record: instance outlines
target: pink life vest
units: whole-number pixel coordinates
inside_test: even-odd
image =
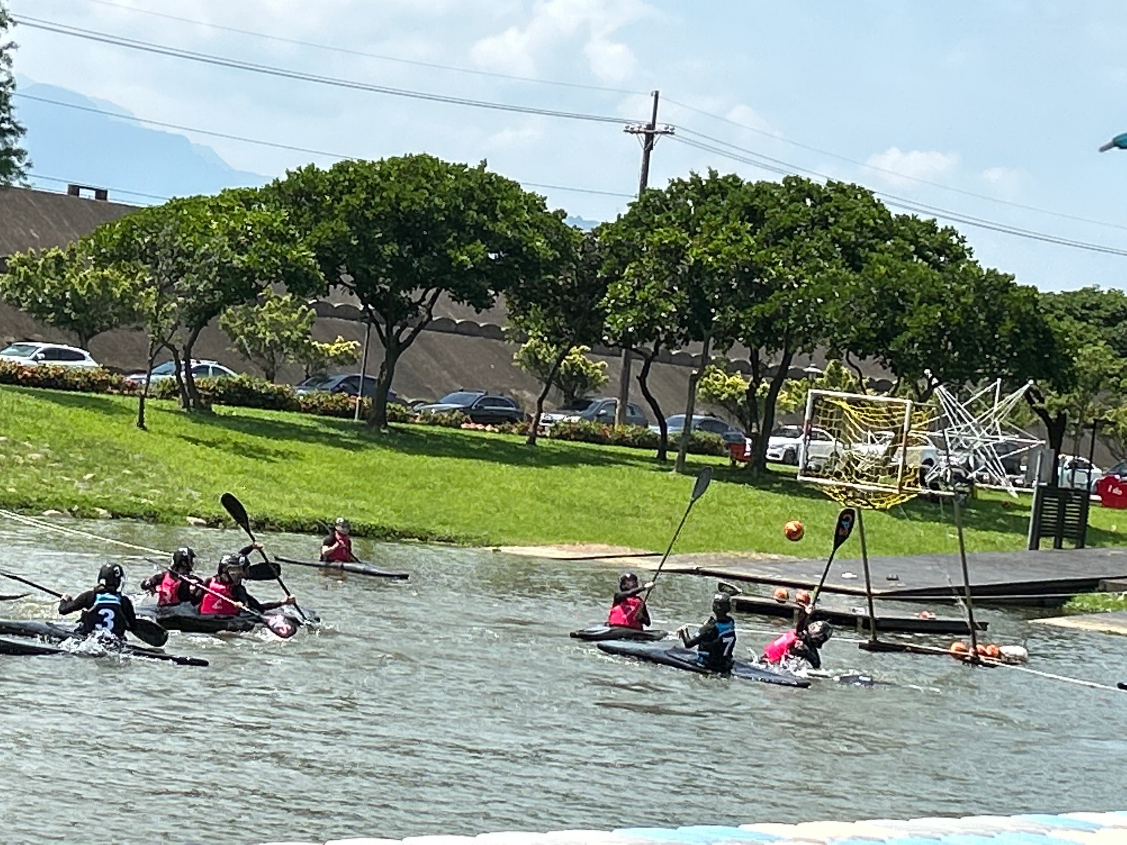
[[[775,640],[764,649],[764,656],[769,663],[779,663],[788,655],[791,645],[798,641],[798,635],[794,630],[790,630]]]
[[[337,533],[334,538],[338,544],[337,548],[331,551],[325,556],[325,560],[331,562],[351,562],[353,559],[350,537]]]
[[[179,593],[180,579],[167,570],[156,590],[158,606],[164,606],[178,604],[180,603]]]
[[[607,625],[625,627],[642,630],[643,626],[642,622],[637,618],[644,604],[641,598],[634,596],[626,599],[619,603],[612,606],[608,616]]]
[[[212,592],[220,594],[220,597],[205,591],[199,609],[200,615],[235,616],[240,609],[231,602],[232,596],[232,589],[230,585],[213,578],[208,580],[205,585]]]

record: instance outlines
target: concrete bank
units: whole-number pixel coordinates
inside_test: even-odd
[[[776,845],[971,845],[1127,845],[1127,812],[1097,813],[1078,812],[1061,815],[1027,814],[1012,816],[976,816],[961,818],[927,818],[908,820],[877,820],[857,822],[809,822],[793,825],[770,823],[747,824],[736,827],[699,825],[672,829],[658,828],[637,828],[609,831],[575,830],[544,833],[502,832],[468,836],[439,835],[412,837],[401,840],[366,838],[334,840],[324,845],[504,845],[742,845],[749,843],[772,843]],[[274,842],[267,845],[321,845],[307,842]]]

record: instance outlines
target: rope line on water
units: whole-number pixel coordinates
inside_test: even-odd
[[[0,509],[0,515],[17,522],[44,530],[49,530],[64,534],[116,545],[145,553],[166,556],[171,555],[167,551],[146,547],[124,541],[106,537],[78,529],[53,524],[43,520],[6,510]]]

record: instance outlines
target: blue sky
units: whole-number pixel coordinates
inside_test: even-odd
[[[1097,153],[1098,144],[1127,129],[1127,6],[1114,2],[1052,3],[999,0],[989,3],[814,2],[798,4],[741,0],[705,3],[620,0],[183,0],[10,0],[12,13],[200,52],[391,87],[641,120],[648,116],[648,90],[662,90],[662,121],[676,125],[679,139],[662,139],[654,155],[651,184],[710,166],[759,179],[778,175],[682,143],[702,134],[801,169],[858,182],[912,202],[1034,231],[1127,250],[1127,153]],[[16,69],[30,94],[30,81],[62,87],[148,119],[354,156],[375,157],[420,151],[470,163],[486,158],[492,168],[522,181],[631,195],[637,186],[639,145],[616,125],[474,109],[267,77],[94,43],[23,26],[17,29]],[[329,165],[334,159],[184,132],[197,148],[157,130],[106,135],[92,130],[82,113],[25,100],[29,152],[58,176],[161,195],[264,180],[310,160]],[[1127,257],[1098,254],[961,225],[982,260],[1042,288],[1123,287]],[[625,208],[626,197],[542,189],[552,205],[588,219],[609,219]],[[354,51],[328,50],[157,17],[147,11]],[[423,66],[389,58],[541,80],[526,81]],[[189,178],[204,159],[208,178]]]

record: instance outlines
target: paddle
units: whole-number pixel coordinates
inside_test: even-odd
[[[25,594],[5,595],[0,595],[0,601],[12,601],[21,599],[26,597],[30,594],[24,593]]]
[[[688,505],[673,535],[653,577],[650,581],[651,585],[642,598],[643,603],[647,602],[658,577],[673,548],[675,542],[680,533],[695,502],[705,493],[712,479],[713,469],[711,465],[706,465],[697,476]]]
[[[852,508],[845,508],[840,512],[836,523],[832,549],[819,582],[811,598],[810,609],[812,611],[822,590],[833,562],[836,552],[840,547],[850,536],[856,521],[856,511]]]
[[[185,576],[169,570],[176,578],[186,581],[192,585],[213,596],[222,599],[237,608],[257,618],[276,635],[284,639],[293,637],[298,628],[288,619],[282,615],[267,616],[227,596],[221,594],[193,580],[189,581]]]
[[[253,543],[257,542],[249,524],[249,516],[243,505],[232,493],[228,492],[221,495],[221,503],[235,522],[241,527]],[[281,578],[280,568],[275,568],[275,578],[287,597],[293,596]],[[303,618],[308,618],[295,600],[294,607]],[[269,559],[261,549],[259,551],[266,563],[270,564]]]
[[[140,639],[150,645],[159,647],[167,643],[168,633],[156,623],[150,620],[142,618],[136,618],[133,633]],[[17,575],[0,571],[0,576],[25,584],[57,598],[63,598],[62,594]]]

